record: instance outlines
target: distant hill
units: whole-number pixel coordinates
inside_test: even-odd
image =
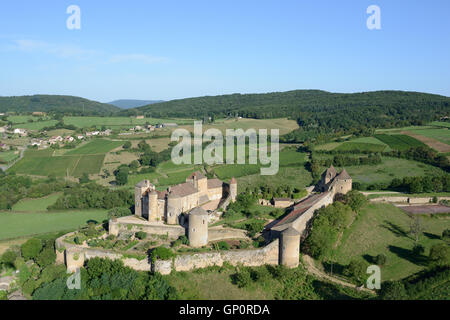
[[[31,96],[0,97],[0,112],[35,112],[39,111],[44,112],[53,112],[76,115],[107,115],[112,114],[120,110],[118,107],[78,97],[71,96],[51,95],[35,95]]]
[[[303,141],[323,135],[343,133],[364,132],[371,128],[403,126],[431,121],[450,114],[450,97],[416,92],[394,91],[381,91],[357,93],[333,93],[317,90],[296,90],[285,92],[278,92],[262,94],[236,94],[216,96],[211,96],[174,100],[128,110],[121,111],[120,114],[144,114],[149,117],[190,118],[200,118],[213,115],[217,118],[237,115],[248,118],[271,118],[288,117],[296,120],[301,128],[295,132],[295,137],[288,141]]]
[[[122,99],[120,100],[116,100],[108,103],[110,104],[118,107],[122,109],[128,109],[135,108],[143,106],[150,105],[157,103],[164,102],[163,100],[142,100],[126,99]]]

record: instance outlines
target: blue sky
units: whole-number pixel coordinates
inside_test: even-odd
[[[450,96],[450,0],[419,1],[311,0],[282,1],[250,0],[117,1],[91,0],[39,0],[5,0],[0,3],[0,96],[35,94],[63,94],[79,96],[104,102],[122,98],[145,99],[172,99],[197,96],[236,93],[254,93],[303,89],[320,89],[335,92],[355,92],[387,89],[421,91]],[[381,8],[381,30],[370,30],[366,27],[367,7],[374,4]],[[67,7],[74,4],[81,8],[81,30],[67,30]]]

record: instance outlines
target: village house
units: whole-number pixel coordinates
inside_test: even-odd
[[[143,119],[146,117],[142,115],[139,116],[136,116],[136,119]]]
[[[100,132],[99,131],[96,131],[92,132],[87,132],[86,135],[87,137],[94,136],[98,136]]]
[[[27,136],[28,134],[26,130],[24,129],[17,128],[15,129],[14,129],[13,133],[16,134],[17,134],[23,137],[23,136]]]
[[[63,141],[64,139],[60,136],[54,136],[49,139],[49,144],[53,145]]]
[[[107,130],[100,132],[99,135],[103,136],[107,136],[111,135],[112,131],[111,129],[107,129]]]
[[[0,143],[0,150],[6,150],[4,151],[9,150],[9,147],[5,144],[4,143]]]
[[[165,123],[161,126],[164,128],[171,127],[178,127],[178,124],[174,123]]]
[[[0,127],[0,135],[2,133],[6,133],[7,129],[7,127]]]
[[[66,136],[64,140],[66,143],[70,143],[75,141],[75,139],[71,136]]]
[[[85,137],[82,135],[77,135],[77,139],[79,140],[83,140]]]
[[[44,116],[47,114],[44,112],[33,112],[32,115],[35,116]]]

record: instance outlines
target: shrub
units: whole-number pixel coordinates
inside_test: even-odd
[[[407,293],[405,287],[403,283],[399,281],[388,281],[383,283],[381,287],[380,294],[381,299],[386,300],[402,300],[407,298]]]
[[[221,250],[228,250],[230,249],[230,245],[226,242],[224,241],[220,241],[222,242],[217,243],[218,249]]]
[[[129,208],[119,207],[115,207],[117,208],[113,208],[108,212],[108,216],[111,220],[111,218],[118,218],[131,215],[131,211]]]
[[[46,248],[37,256],[36,261],[38,265],[42,268],[44,268],[48,266],[53,264],[56,260],[56,254],[53,249],[49,248]]]
[[[147,235],[147,233],[142,231],[137,232],[135,233],[135,237],[141,240],[142,240],[146,239]]]
[[[386,264],[387,256],[383,254],[380,254],[375,257],[375,263],[380,266],[382,266]]]
[[[164,260],[169,260],[174,257],[175,257],[175,254],[168,248],[160,246],[152,250],[151,255],[151,257],[152,261],[156,261],[157,259]]]
[[[14,263],[17,257],[17,255],[14,251],[10,250],[9,250],[4,253],[3,254],[0,259],[0,262],[10,267],[14,267]]]
[[[21,250],[23,258],[26,260],[35,259],[38,255],[42,249],[42,244],[41,240],[35,238],[31,238],[33,239],[30,239],[21,246]]]
[[[249,286],[252,282],[251,274],[247,268],[245,268],[235,274],[234,277],[234,283],[240,288],[244,288]]]
[[[367,266],[363,261],[357,260],[352,260],[349,264],[344,270],[344,275],[352,278],[360,282],[367,276],[366,272],[367,270]]]
[[[431,264],[433,265],[442,266],[446,266],[450,265],[450,247],[446,244],[444,243],[443,243],[432,246],[430,252],[429,259]]]
[[[442,239],[448,241],[450,240],[450,229],[447,229],[443,231],[442,235]]]
[[[418,244],[413,247],[412,251],[414,255],[419,256],[423,254],[424,254],[425,250],[425,249],[422,245]]]

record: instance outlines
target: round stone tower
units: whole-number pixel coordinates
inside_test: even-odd
[[[178,196],[177,196],[173,193],[169,191],[166,202],[167,204],[166,216],[166,220],[167,224],[171,224],[174,225],[178,224],[178,217],[181,212],[179,201],[180,200]]]
[[[135,185],[135,215],[138,216],[143,216],[143,205],[142,201],[143,195],[147,189],[149,189],[151,184],[149,180],[144,180]]]
[[[158,206],[158,195],[156,191],[157,190],[154,190],[150,192],[149,197],[149,210],[150,208],[149,217],[148,221],[157,221],[158,217],[159,217]]]
[[[189,215],[189,226],[188,233],[189,243],[191,247],[201,247],[207,245],[208,241],[208,213],[202,208],[199,207],[192,210]]]
[[[232,202],[235,202],[237,195],[237,180],[233,177],[230,182],[229,188]]]
[[[300,239],[300,233],[292,227],[291,227],[281,232],[280,247],[280,264],[285,266],[289,268],[296,268],[299,264]]]

